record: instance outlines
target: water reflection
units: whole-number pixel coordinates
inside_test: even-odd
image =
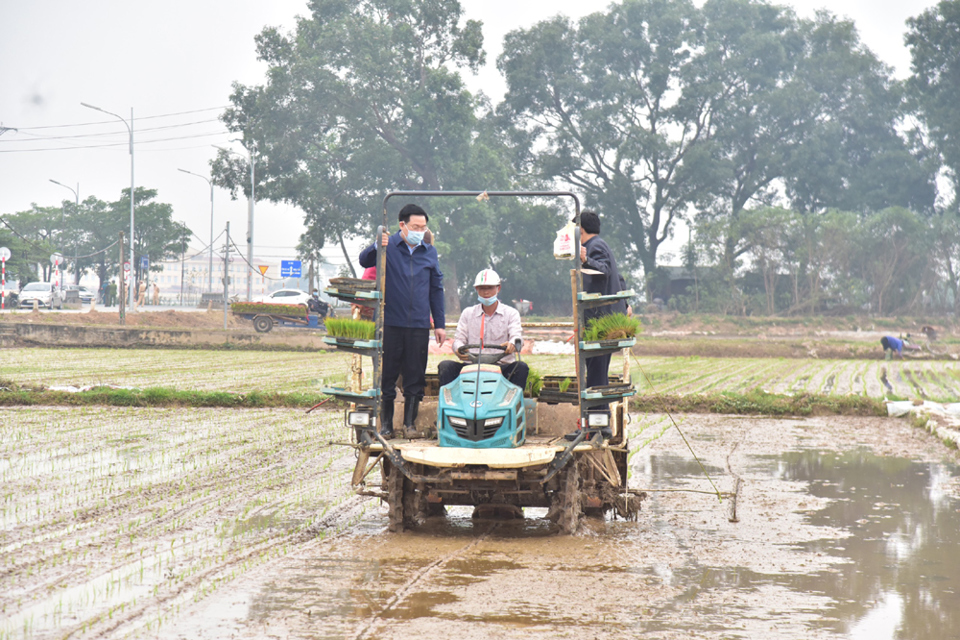
[[[846,528],[852,535],[838,540],[820,541],[803,546],[807,549],[851,559],[851,563],[838,566],[838,572],[815,577],[821,590],[837,602],[831,615],[841,622],[840,630],[856,638],[900,638],[913,640],[958,637],[960,626],[960,598],[956,587],[960,576],[960,557],[955,546],[960,540],[960,515],[957,501],[944,491],[944,484],[959,472],[955,465],[917,462],[903,458],[879,457],[864,449],[840,454],[811,451],[787,453],[773,459],[755,459],[759,469],[768,466],[775,477],[808,483],[810,494],[832,500],[827,507],[808,516],[813,525]],[[809,589],[811,576],[782,578],[794,588]]]

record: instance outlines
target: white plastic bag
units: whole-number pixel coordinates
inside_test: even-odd
[[[573,222],[568,222],[564,227],[558,230],[554,245],[554,254],[556,259],[573,259],[575,251],[575,226]]]

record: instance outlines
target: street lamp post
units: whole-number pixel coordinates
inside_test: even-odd
[[[211,180],[199,174],[183,169],[177,169],[180,171],[200,178],[206,181],[210,188],[210,232],[209,255],[208,284],[207,291],[212,293],[212,268],[214,248],[213,246],[214,238],[214,185]]]
[[[133,108],[131,107],[130,121],[128,125],[127,120],[116,114],[86,103],[80,102],[81,106],[96,110],[112,116],[124,123],[128,130],[129,136],[130,174],[131,181],[130,188],[130,236],[129,240],[130,246],[129,257],[132,274],[135,267],[135,203],[134,158],[134,136],[133,127],[134,123],[133,114]],[[134,304],[135,300],[135,287],[131,281],[129,288],[129,308],[135,312],[136,308]]]
[[[252,300],[253,264],[254,213],[255,201],[255,167],[252,146],[250,147],[245,147],[248,153],[248,160],[250,171],[250,196],[248,202],[248,222],[247,245],[247,287],[246,298],[248,302]],[[242,157],[238,152],[215,145],[213,146],[229,154],[233,154]]]
[[[79,182],[76,190],[69,186],[52,179],[48,180],[73,192],[75,196],[75,215],[79,214]],[[74,237],[75,255],[74,267],[75,275],[75,284],[79,285],[79,280],[80,276],[79,272],[79,268],[77,260],[78,250],[77,239]]]

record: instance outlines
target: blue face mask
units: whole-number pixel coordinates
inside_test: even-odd
[[[414,231],[408,229],[406,240],[411,246],[419,246],[422,242],[426,232]]]
[[[498,297],[499,296],[495,295],[489,298],[485,298],[478,295],[478,300],[484,305],[488,306],[493,304],[498,301]]]

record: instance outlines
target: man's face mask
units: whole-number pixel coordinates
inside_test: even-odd
[[[415,246],[419,246],[422,242],[426,232],[420,231],[414,231],[408,229],[407,233],[406,240],[410,245]]]

